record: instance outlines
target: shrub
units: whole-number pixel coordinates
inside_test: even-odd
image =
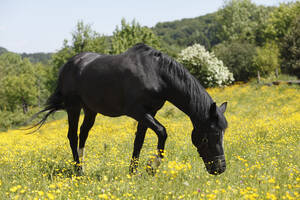
[[[224,63],[233,74],[234,79],[237,81],[248,81],[251,77],[256,77],[257,73],[257,71],[254,65],[253,64],[253,59],[256,54],[256,52],[255,45],[249,43],[244,41],[245,42],[237,41],[232,41],[234,42],[226,43],[222,43],[216,46],[215,46],[213,50],[218,59],[222,60]]]
[[[190,71],[201,83],[205,87],[209,87],[227,85],[233,82],[233,76],[225,66],[224,66],[222,61],[217,59],[215,55],[205,50],[204,46],[198,44],[194,44],[193,46],[188,47],[180,52],[178,56],[178,61],[185,65]]]
[[[274,73],[276,69],[279,69],[280,67],[279,54],[279,49],[275,42],[268,42],[270,43],[266,43],[263,47],[257,47],[256,50],[257,55],[254,56],[253,61],[254,67],[259,71],[262,76],[266,76],[271,74],[272,72]]]
[[[282,63],[282,67],[284,71],[285,72],[290,74],[291,75],[296,75],[299,79],[300,77],[300,14],[294,21],[291,29],[289,33],[283,38],[281,51]]]

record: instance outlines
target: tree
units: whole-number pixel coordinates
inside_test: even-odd
[[[5,110],[13,112],[22,106],[25,113],[28,109],[26,108],[31,105],[35,105],[41,101],[44,96],[46,96],[47,91],[44,86],[45,76],[45,71],[43,66],[39,64],[34,65],[27,59],[22,59],[20,55],[12,53],[5,53],[0,56],[0,86],[1,84],[0,93],[0,110]]]
[[[274,40],[278,42],[280,42],[283,37],[290,31],[291,26],[297,15],[299,15],[300,11],[300,2],[296,2],[294,3],[282,4],[271,13],[268,19],[266,27],[264,31],[265,37],[269,40]]]
[[[109,52],[110,45],[107,37],[103,36],[92,30],[91,25],[86,25],[81,21],[79,21],[76,26],[76,29],[72,33],[72,41],[70,45],[66,38],[63,43],[63,47],[56,53],[52,57],[52,61],[53,68],[49,72],[49,76],[50,78],[47,85],[48,85],[50,91],[52,91],[56,86],[57,75],[60,67],[64,65],[67,61],[69,59],[75,55],[82,52],[93,52],[103,54],[108,54]]]
[[[83,52],[93,52],[103,54],[107,54],[109,51],[109,43],[108,39],[104,36],[102,36],[96,32],[92,30],[91,25],[87,24],[86,26],[82,21],[79,21],[76,26],[76,28],[72,33],[72,41],[70,45],[67,39],[65,39],[63,43],[63,47],[55,54],[53,56],[53,64],[58,68],[62,66],[68,59],[77,54]]]
[[[192,46],[194,44],[199,44],[203,46],[207,49],[211,49],[210,42],[206,36],[201,32],[197,31],[195,31],[195,33],[190,36],[191,37],[185,38],[183,39],[182,44],[183,46],[185,42],[186,44],[187,42],[188,46]]]
[[[123,18],[121,22],[121,28],[116,27],[116,28],[113,34],[112,42],[112,46],[111,53],[114,54],[118,54],[123,52],[137,43],[144,43],[157,49],[161,49],[160,48],[159,38],[154,34],[152,30],[146,27],[141,27],[139,23],[137,23],[134,19],[131,23],[131,24],[127,23],[125,19]]]
[[[91,25],[87,24],[86,26],[82,21],[79,21],[76,26],[76,28],[72,33],[72,41],[70,45],[67,39],[65,39],[63,43],[63,47],[55,54],[53,56],[52,62],[57,69],[63,65],[68,59],[77,54],[83,52],[93,52],[103,54],[107,54],[109,51],[109,42],[107,38],[108,37],[103,36],[92,30]]]
[[[157,23],[152,29],[156,35],[157,34],[162,41],[162,46],[166,49],[168,54],[175,57],[182,49],[197,43],[204,46],[208,49],[217,44],[221,42],[216,36],[220,29],[221,25],[217,23],[216,17],[218,16],[216,12],[194,18],[177,20],[172,22]]]
[[[257,71],[254,65],[253,64],[253,59],[256,54],[255,45],[250,43],[246,41],[234,41],[230,42],[226,42],[216,45],[213,49],[214,52],[218,59],[222,60],[224,63],[233,74],[235,80],[238,81],[248,81],[251,77],[256,77]]]
[[[201,83],[205,87],[209,87],[227,85],[234,81],[232,73],[230,73],[228,69],[224,66],[222,61],[217,59],[213,53],[206,51],[204,47],[198,44],[194,44],[193,46],[188,47],[180,52],[178,56],[178,61],[185,65],[189,70]]]
[[[255,31],[259,17],[260,9],[253,3],[249,0],[226,0],[223,9],[219,10],[217,19],[218,23],[222,25],[222,30],[218,33],[220,41],[225,41],[246,40],[251,42],[255,42]]]
[[[266,42],[268,42],[269,39],[267,38],[265,34],[265,30],[268,25],[268,21],[271,13],[274,11],[275,7],[270,7],[258,6],[258,10],[257,15],[258,15],[257,20],[257,24],[254,30],[255,40],[256,45],[260,46],[260,47],[264,46]]]
[[[286,34],[284,38],[283,38],[281,51],[282,63],[283,71],[288,73],[292,75],[296,75],[299,79],[300,77],[300,15],[298,15],[294,20],[292,24],[290,32]]]
[[[273,72],[274,74],[275,70],[280,70],[279,49],[276,43],[273,41],[274,42],[270,42],[266,43],[263,47],[257,47],[256,50],[256,54],[253,59],[253,63],[255,68],[256,68],[260,75],[265,76],[269,75]]]
[[[93,52],[98,53],[105,54],[109,52],[109,45],[106,37],[101,36],[100,34],[95,31],[92,30],[91,25],[87,24],[86,26],[81,20],[77,24],[76,29],[72,34],[72,42],[71,47],[76,54],[78,53],[85,52]]]
[[[8,52],[7,49],[6,49],[2,47],[0,47],[0,55],[4,53]]]

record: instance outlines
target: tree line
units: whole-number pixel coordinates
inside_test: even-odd
[[[33,113],[37,107],[43,104],[55,87],[59,68],[70,58],[78,53],[88,51],[103,54],[120,54],[138,42],[145,43],[172,56],[187,67],[205,86],[212,86],[232,83],[232,81],[247,81],[259,74],[263,76],[270,76],[280,73],[286,73],[300,77],[300,64],[299,60],[300,50],[300,2],[289,3],[274,7],[257,6],[249,0],[228,0],[217,12],[191,19],[185,19],[173,22],[159,23],[153,28],[143,27],[136,21],[128,22],[124,19],[121,20],[121,26],[115,29],[112,36],[106,36],[94,31],[90,25],[79,21],[72,33],[72,39],[69,41],[65,39],[60,50],[52,54],[40,54],[35,56],[28,54],[18,54],[7,52],[4,48],[0,48],[0,129],[18,125],[25,121],[27,115]]]
[[[268,76],[280,72],[300,77],[300,66],[299,62],[300,46],[299,36],[300,32],[300,2],[281,4],[277,7],[258,6],[250,0],[226,0],[222,8],[217,11],[217,12],[191,19],[184,19],[172,22],[158,23],[152,30],[163,40],[162,44],[168,48],[168,53],[174,56],[178,55],[182,49],[197,43],[203,46],[208,50],[216,55],[233,74],[236,81],[247,81],[257,76],[257,71],[262,76]]]

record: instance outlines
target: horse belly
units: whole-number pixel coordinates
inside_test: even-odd
[[[98,79],[99,80],[94,82],[94,85],[90,85],[86,87],[84,87],[81,91],[81,95],[80,95],[82,100],[85,105],[86,106],[95,112],[108,116],[114,117],[117,116],[124,115],[124,101],[122,88],[115,84],[116,83],[111,83],[103,82]]]

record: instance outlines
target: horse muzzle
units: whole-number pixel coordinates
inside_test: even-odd
[[[219,156],[217,156],[210,158],[202,158],[205,164],[206,168],[208,172],[209,173],[213,175],[219,175],[225,171],[226,169],[226,165],[225,156],[223,155]]]

